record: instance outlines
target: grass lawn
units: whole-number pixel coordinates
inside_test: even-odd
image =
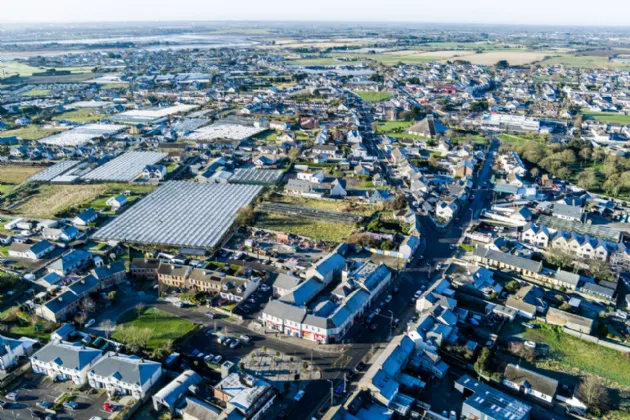
[[[92,185],[41,185],[39,192],[27,201],[14,209],[19,214],[29,217],[49,219],[54,217],[57,214],[71,207],[77,207],[83,204],[91,202],[106,192],[108,188],[105,184],[94,184]]]
[[[275,131],[273,130],[266,130],[252,137],[253,139],[263,141],[273,142],[277,141],[277,135]]]
[[[630,365],[627,356],[620,352],[587,342],[566,334],[555,328],[544,324],[539,328],[525,331],[520,335],[526,339],[540,343],[546,343],[550,348],[550,358],[536,363],[538,367],[578,375],[589,373],[596,375],[625,387],[630,386]]]
[[[367,102],[377,102],[385,100],[391,97],[391,93],[384,91],[377,92],[371,91],[352,91],[357,95],[363,100]]]
[[[405,130],[409,127],[415,122],[411,121],[387,121],[378,123],[378,133],[388,133],[396,129],[401,129]]]
[[[117,327],[123,326],[127,327],[132,326],[140,328],[147,328],[153,331],[147,347],[148,350],[153,350],[159,348],[168,341],[175,341],[195,328],[193,323],[189,321],[164,312],[154,308],[144,308],[139,315],[135,309],[130,310],[122,314],[116,321]],[[115,340],[120,340],[120,333],[117,329],[111,336]]]
[[[28,126],[24,127],[6,131],[0,133],[0,137],[10,137],[15,136],[20,138],[24,140],[38,140],[45,137],[64,131],[60,129],[50,128],[41,128],[37,126],[33,125]]]
[[[508,134],[502,134],[497,137],[503,141],[510,143],[522,143],[530,141],[544,142],[544,139],[540,138],[534,138],[536,139],[528,138],[523,136],[519,136]]]
[[[328,201],[288,196],[282,196],[276,200],[275,197],[272,201],[277,202],[281,202],[295,205],[305,207],[329,211],[343,212],[347,212],[349,203],[345,201]],[[376,207],[371,205],[358,205],[351,208],[349,212],[355,214],[366,216],[371,216],[376,211]]]
[[[630,115],[619,114],[617,113],[595,112],[587,112],[583,114],[585,119],[591,119],[606,123],[618,123],[622,125],[630,124]]]
[[[257,227],[277,231],[289,233],[312,238],[313,239],[339,243],[345,240],[353,231],[354,227],[349,225],[309,219],[297,219],[293,216],[267,213],[259,213],[255,225]]]
[[[40,89],[34,88],[22,94],[22,95],[27,96],[41,96],[46,95],[51,91],[48,89]]]
[[[585,68],[593,69],[597,68],[602,69],[612,69],[625,70],[630,69],[630,65],[623,63],[609,61],[607,57],[600,56],[578,55],[561,55],[563,56],[554,57],[541,61],[542,66],[560,64],[568,67]]]
[[[34,67],[24,63],[17,61],[4,61],[0,63],[0,70],[4,70],[6,77],[18,74],[23,77],[31,76],[35,73],[45,72],[48,68],[40,67]],[[74,73],[86,73],[91,71],[93,67],[55,67],[56,70],[68,70]]]
[[[97,114],[94,109],[88,108],[83,108],[63,113],[52,118],[54,120],[65,120],[73,122],[84,123],[94,122],[102,119],[106,117],[105,115],[101,114]]]
[[[3,183],[12,184],[18,184],[23,182],[30,177],[35,174],[43,170],[46,167],[40,166],[33,166],[11,165],[2,165],[0,168],[0,179]],[[0,193],[6,188],[0,187]]]

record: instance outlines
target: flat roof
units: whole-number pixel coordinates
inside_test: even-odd
[[[61,133],[55,134],[38,140],[39,143],[57,146],[61,146],[80,147],[87,143],[93,139],[115,134],[127,128],[126,126],[111,124],[102,124],[86,124]]]
[[[27,180],[30,182],[43,182],[50,181],[60,175],[68,171],[78,165],[81,161],[69,160],[65,160],[67,161],[62,161],[55,164],[32,176]]]
[[[113,221],[96,232],[94,237],[99,240],[110,240],[167,246],[206,249],[214,247],[226,233],[235,220],[238,210],[248,205],[261,191],[262,187],[253,185],[219,184],[211,184],[180,181],[172,181],[165,184],[147,196]]]
[[[121,155],[88,173],[82,176],[81,178],[88,181],[119,181],[128,182],[134,179],[149,165],[154,165],[169,155],[167,153],[151,152],[128,152]]]
[[[126,123],[149,123],[164,117],[180,113],[184,113],[199,108],[195,105],[178,104],[173,106],[163,107],[159,107],[126,111],[107,118],[111,121]]]
[[[263,169],[250,168],[246,169],[240,168],[235,170],[234,175],[229,179],[229,183],[242,184],[269,185],[278,183],[283,175],[283,170]]]
[[[206,141],[222,139],[237,140],[241,140],[250,137],[267,130],[266,128],[256,127],[233,123],[223,123],[219,122],[208,126],[202,127],[194,131],[184,138],[191,140],[206,140]]]

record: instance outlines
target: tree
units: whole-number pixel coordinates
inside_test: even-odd
[[[289,159],[291,162],[295,162],[298,158],[300,156],[300,152],[299,148],[295,147],[292,147],[289,151],[288,155]]]
[[[539,176],[540,172],[540,171],[537,167],[533,167],[530,172],[532,176],[533,177],[535,178]]]
[[[88,315],[87,314],[86,312],[82,312],[75,314],[74,319],[74,320],[79,326],[83,326],[87,320]]]
[[[392,241],[386,240],[381,243],[380,248],[382,250],[388,251],[394,249],[394,245]]]
[[[588,190],[593,188],[598,185],[597,178],[594,168],[588,168],[580,173],[577,177],[577,182],[578,186]]]
[[[496,68],[499,69],[506,69],[510,67],[509,62],[506,60],[499,60],[495,65]]]
[[[397,194],[391,202],[389,203],[390,205],[391,210],[401,210],[407,207],[407,201],[404,195],[402,194]]]
[[[236,224],[242,227],[246,227],[252,225],[255,219],[255,214],[253,206],[249,205],[242,208],[237,212],[236,221],[235,219]]]
[[[488,371],[490,361],[492,354],[489,348],[484,347],[481,352],[477,360],[474,365],[474,368],[477,373],[482,374]]]
[[[95,312],[96,308],[96,302],[92,299],[89,297],[86,298],[81,301],[81,307],[82,311],[89,313]]]
[[[608,406],[609,393],[607,388],[602,384],[599,378],[593,375],[588,375],[583,378],[578,388],[578,398],[586,404],[590,412],[596,415],[600,415],[602,411],[606,410]]]
[[[606,261],[598,259],[593,258],[586,261],[588,268],[587,270],[591,276],[598,279],[603,280],[610,281],[615,279],[610,269],[610,265]]]
[[[521,286],[519,282],[515,280],[510,280],[505,286],[505,290],[510,294],[514,294],[518,292],[520,290]]]
[[[612,196],[617,196],[620,191],[622,186],[621,181],[621,176],[615,173],[609,176],[607,180],[603,183],[602,188],[605,192]]]
[[[558,248],[551,247],[548,250],[546,255],[549,262],[561,268],[564,268],[571,265],[574,260],[574,256],[563,250]]]
[[[592,149],[588,147],[585,147],[581,149],[579,153],[580,158],[585,161],[589,161],[591,158],[593,154],[593,153]]]

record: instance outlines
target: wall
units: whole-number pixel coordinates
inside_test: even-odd
[[[628,347],[607,341],[598,339],[599,338],[589,335],[585,334],[563,327],[562,330],[569,335],[579,338],[583,340],[615,350],[626,353],[630,353],[630,347]]]

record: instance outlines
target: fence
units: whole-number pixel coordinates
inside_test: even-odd
[[[562,330],[569,335],[576,337],[589,342],[609,348],[615,350],[626,353],[630,353],[630,347],[622,345],[599,339],[596,337],[575,331],[565,327],[563,327]]]

